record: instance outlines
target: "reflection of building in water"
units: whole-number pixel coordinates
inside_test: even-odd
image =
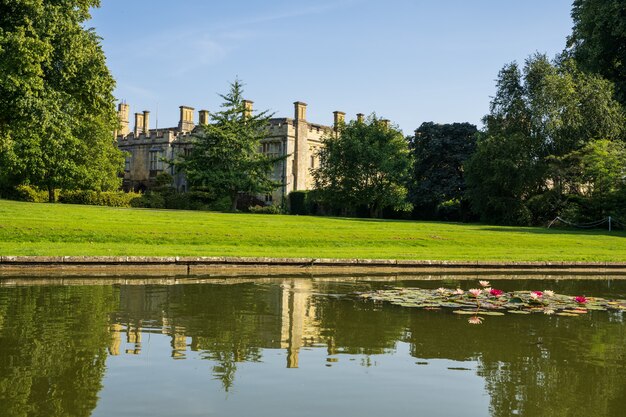
[[[214,320],[225,320],[219,316],[221,303],[206,311],[192,303],[205,301],[203,297],[193,301],[187,298],[184,305],[190,309],[182,314],[180,307],[180,297],[184,295],[184,290],[173,288],[161,289],[138,286],[122,286],[120,290],[121,311],[117,313],[110,328],[112,335],[109,351],[111,355],[118,355],[122,349],[126,354],[137,354],[141,352],[142,332],[157,332],[170,337],[171,357],[177,359],[185,359],[187,350],[196,351],[211,350],[215,342],[214,337],[222,337],[215,332],[211,337],[213,330],[220,327],[220,323]],[[314,281],[307,279],[284,280],[280,288],[274,287],[267,292],[259,291],[263,297],[257,301],[266,306],[265,312],[249,323],[254,326],[244,330],[252,333],[235,343],[243,342],[250,348],[274,348],[287,349],[287,368],[297,368],[300,349],[322,342],[316,316],[316,308],[311,296],[313,291]],[[236,307],[235,315],[250,313],[244,299],[231,300],[231,308]],[[243,290],[237,285],[223,287],[233,290],[233,295]],[[236,350],[232,359],[237,362],[245,359]],[[218,342],[223,343],[238,332],[240,337],[242,329],[235,329],[235,333]],[[121,348],[123,333],[127,348]],[[199,315],[189,315],[189,311],[197,311]]]
[[[312,281],[307,279],[300,279],[291,281],[282,285],[281,299],[281,348],[287,349],[287,368],[298,368],[298,363],[299,351],[301,347],[313,345],[319,337],[319,328],[315,322],[315,307],[311,301],[312,285]]]

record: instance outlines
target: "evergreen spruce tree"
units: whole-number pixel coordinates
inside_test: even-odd
[[[253,114],[247,107],[243,96],[242,83],[237,79],[231,86],[230,91],[224,95],[220,95],[224,101],[220,111],[211,114],[211,123],[199,126],[192,138],[193,147],[189,155],[182,155],[172,161],[179,171],[184,172],[190,185],[195,188],[207,190],[218,196],[226,196],[230,198],[232,211],[236,210],[239,197],[244,194],[253,195],[270,193],[282,184],[271,179],[271,174],[276,164],[284,160],[287,156],[266,156],[261,151],[261,142],[266,136],[271,115],[264,111]]]

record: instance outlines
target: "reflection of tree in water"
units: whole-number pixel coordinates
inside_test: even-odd
[[[255,362],[259,361],[262,347],[278,346],[279,342],[276,337],[280,330],[280,320],[277,314],[280,295],[278,286],[262,287],[251,284],[243,285],[221,285],[181,286],[173,288],[168,292],[168,301],[163,310],[164,316],[168,317],[169,328],[182,328],[191,339],[191,350],[200,351],[203,358],[217,362],[213,369],[214,376],[222,381],[224,389],[228,391],[232,386],[238,363],[250,361]]]
[[[18,416],[89,416],[95,408],[105,368],[106,350],[110,337],[108,331],[108,314],[115,308],[117,301],[116,291],[111,287],[29,287],[25,288],[0,288],[0,317],[5,317],[0,326],[0,414],[7,417]]]
[[[402,340],[408,320],[408,312],[398,308],[377,306],[371,303],[366,303],[356,300],[322,297],[316,297],[316,304],[317,317],[320,327],[321,337],[326,340],[330,354],[338,353],[363,354],[369,355],[386,353],[395,349],[397,341]]]
[[[469,326],[465,319],[440,312],[413,314],[410,327],[411,333],[412,355],[422,358],[447,358],[460,361],[478,360],[478,374],[485,379],[487,391],[490,395],[492,417],[506,417],[517,415],[536,417],[586,416],[621,416],[626,402],[626,372],[624,368],[626,357],[626,330],[620,315],[598,312],[589,317],[569,318],[538,316],[490,318],[481,326]]]

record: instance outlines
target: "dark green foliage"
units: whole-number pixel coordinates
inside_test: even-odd
[[[271,180],[270,175],[277,163],[283,161],[286,157],[269,157],[260,152],[261,140],[265,138],[270,116],[266,111],[250,115],[243,98],[242,84],[236,80],[231,86],[230,93],[221,96],[224,100],[221,111],[211,114],[211,124],[201,126],[192,139],[193,147],[189,156],[181,155],[172,162],[178,170],[183,171],[192,187],[201,187],[217,195],[230,197],[232,211],[237,210],[237,202],[242,194],[268,194],[281,185],[275,181]]]
[[[410,204],[406,201],[407,189],[411,160],[407,142],[399,131],[372,115],[365,122],[355,121],[339,126],[337,131],[324,138],[324,145],[319,153],[320,167],[312,172],[315,182],[315,186],[323,203],[329,207],[341,210],[345,213],[355,213],[359,207],[364,207],[370,217],[379,217],[387,206],[403,210],[410,210]]]
[[[462,209],[467,205],[461,203],[465,195],[464,167],[467,160],[475,150],[477,129],[474,125],[468,123],[440,124],[429,122],[422,124],[413,137],[408,138],[411,151],[414,157],[414,166],[409,197],[415,208],[416,215],[421,218],[429,218],[433,217],[458,220],[463,217]],[[451,206],[455,206],[456,210],[451,210]]]
[[[289,194],[289,213],[293,215],[306,215],[310,214],[307,200],[308,192],[306,191],[294,191]]]
[[[615,83],[616,87],[616,98],[625,106],[626,104],[626,4],[623,0],[574,0],[572,11],[572,17],[574,21],[573,33],[569,38],[567,44],[577,61],[583,69],[594,72]]]
[[[100,6],[98,0],[75,0],[59,2],[35,2],[23,0],[2,0],[0,4],[0,110],[0,183],[6,186],[29,184],[48,190],[50,201],[54,201],[54,188],[106,190],[117,189],[120,183],[118,175],[123,165],[122,155],[114,145],[113,133],[117,126],[113,95],[114,81],[107,69],[99,38],[94,31],[85,29],[83,25],[90,17],[88,8]]]

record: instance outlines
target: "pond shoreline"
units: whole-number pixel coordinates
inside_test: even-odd
[[[0,256],[0,276],[86,275],[109,276],[149,276],[164,275],[175,276],[238,275],[272,275],[279,274],[300,275],[323,274],[399,274],[444,272],[449,273],[467,273],[512,272],[531,273],[545,272],[556,273],[626,273],[626,262],[560,262],[532,261],[524,262],[488,261],[399,260],[387,259],[331,259],[299,258],[233,257],[153,257],[131,256]]]

